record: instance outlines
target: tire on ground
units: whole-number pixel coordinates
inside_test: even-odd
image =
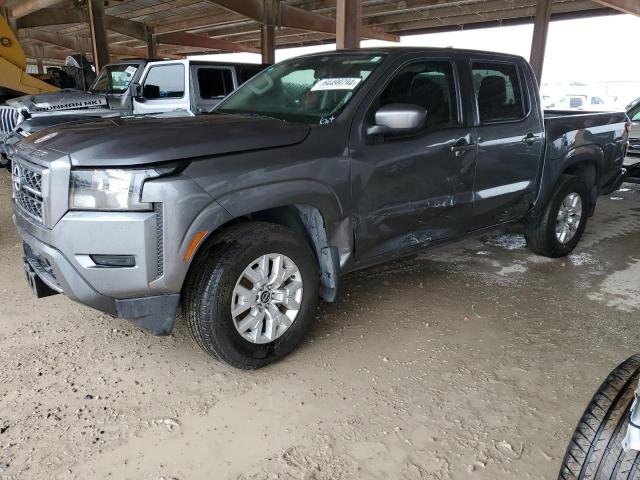
[[[547,204],[541,218],[536,227],[526,231],[527,244],[532,251],[545,256],[554,258],[568,255],[575,247],[581,238],[586,226],[590,203],[589,188],[581,177],[570,175],[562,175]],[[556,236],[556,224],[559,211],[563,201],[569,194],[574,192],[580,195],[582,202],[582,216],[577,230],[571,240],[565,244],[561,243]]]
[[[192,335],[197,344],[211,356],[231,366],[242,369],[257,369],[282,358],[300,344],[312,321],[318,298],[319,278],[316,258],[307,241],[291,229],[275,224],[259,222],[246,222],[229,227],[224,233],[203,246],[194,261],[182,292],[182,309]],[[298,313],[294,321],[282,335],[269,343],[259,344],[253,343],[242,337],[235,326],[231,312],[233,291],[242,272],[256,259],[263,255],[274,253],[286,255],[296,264],[302,277],[303,293]]]
[[[560,480],[640,480],[640,453],[636,451],[625,452],[621,446],[626,433],[630,410],[640,375],[640,355],[634,355],[622,363],[611,372],[593,397],[581,418],[568,445],[558,478]]]

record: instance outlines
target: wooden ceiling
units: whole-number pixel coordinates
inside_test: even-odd
[[[336,10],[336,0],[105,0],[110,51],[113,58],[145,56],[147,43],[141,33],[148,26],[158,39],[158,56],[178,56],[201,53],[218,53],[228,51],[260,52],[262,16],[268,3],[275,5],[276,44],[279,48],[335,42],[335,27],[331,28]],[[395,40],[401,35],[529,22],[535,17],[536,0],[362,0],[362,33],[364,38]],[[0,6],[17,29],[28,56],[33,59],[37,57],[53,63],[72,53],[91,54],[90,34],[86,18],[84,0],[0,0]],[[616,12],[611,7],[640,15],[640,0],[553,0],[552,18],[598,15]],[[202,36],[220,40],[215,45]]]

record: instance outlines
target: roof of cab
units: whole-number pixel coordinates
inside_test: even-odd
[[[497,56],[527,61],[523,57],[518,55],[492,51],[488,51],[469,49],[461,49],[450,47],[424,47],[402,46],[385,46],[381,47],[369,47],[357,49],[347,49],[343,50],[319,52],[302,56],[308,56],[349,53],[353,54],[358,53],[378,53],[395,56],[413,53],[442,53],[463,54],[472,55],[477,54]]]

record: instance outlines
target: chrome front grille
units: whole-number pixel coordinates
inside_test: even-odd
[[[42,178],[43,180],[43,170],[39,167],[21,161],[13,160],[12,167],[12,173],[13,195],[16,205],[25,213],[40,223],[44,223],[44,204]]]
[[[0,106],[0,138],[10,134],[17,124],[19,116],[18,110],[12,107],[4,106]]]

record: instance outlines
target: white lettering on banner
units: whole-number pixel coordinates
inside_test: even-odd
[[[46,102],[38,104],[31,110],[35,112],[54,111],[59,110],[78,109],[96,107],[105,106],[108,104],[105,98],[95,100],[89,100],[66,103],[67,104],[51,104]]]

